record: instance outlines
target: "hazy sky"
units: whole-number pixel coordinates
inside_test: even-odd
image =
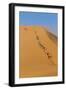
[[[36,27],[36,25],[40,26],[44,26],[50,28],[51,33],[52,31],[57,37],[58,28],[57,30],[58,18],[57,13],[50,13],[36,12],[19,12],[19,25],[21,26],[26,25],[24,26],[28,26],[32,25],[30,26],[35,25]]]

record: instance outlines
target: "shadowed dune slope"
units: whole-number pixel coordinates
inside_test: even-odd
[[[19,77],[21,78],[36,77],[40,77],[53,76],[57,76],[58,64],[57,56],[58,52],[57,50],[58,50],[57,46],[58,48],[57,41],[57,37],[48,31],[47,32],[46,28],[39,26],[20,26],[19,29]]]

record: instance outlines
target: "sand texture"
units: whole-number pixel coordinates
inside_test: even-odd
[[[58,58],[57,60],[58,56],[57,57],[58,52],[57,37],[51,33],[50,33],[48,29],[47,31],[47,28],[39,26],[20,26],[19,29],[19,77],[21,78],[36,77],[42,77],[53,76],[57,76],[58,66]]]

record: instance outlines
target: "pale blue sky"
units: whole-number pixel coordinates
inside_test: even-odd
[[[19,25],[21,26],[25,25],[26,26],[30,26],[35,25],[36,27],[36,25],[40,26],[44,26],[50,28],[50,31],[56,35],[57,36],[58,29],[57,28],[58,21],[58,17],[57,13],[50,13],[36,12],[21,12],[23,11],[19,12]]]

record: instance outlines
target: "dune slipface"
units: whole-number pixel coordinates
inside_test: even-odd
[[[57,57],[58,52],[57,37],[52,34],[53,33],[48,32],[48,30],[46,28],[38,26],[20,26],[19,29],[20,29],[19,32],[19,77],[21,78],[36,77],[40,77],[53,76],[57,76],[58,72],[57,74],[58,68],[58,58],[57,60],[58,55]]]

